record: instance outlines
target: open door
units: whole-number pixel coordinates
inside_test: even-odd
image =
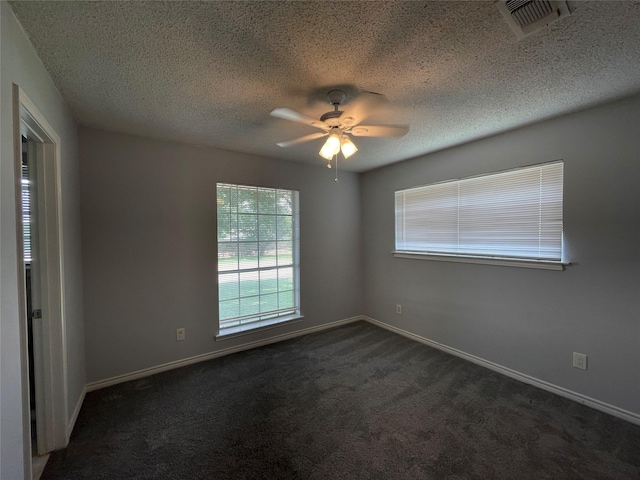
[[[53,450],[66,447],[69,439],[66,364],[62,227],[60,187],[60,139],[37,108],[19,87],[14,84],[14,136],[16,183],[16,205],[19,257],[25,266],[19,272],[21,350],[25,478],[31,478],[32,467],[31,460],[32,454],[42,455]],[[29,217],[28,223],[23,216],[26,212]],[[27,195],[28,205],[23,204]]]
[[[36,141],[22,134],[22,175],[21,182],[23,230],[23,248],[25,279],[25,295],[27,324],[28,328],[30,409],[31,440],[33,453],[37,455],[43,455],[49,452],[47,437],[46,422],[46,404],[43,386],[45,382],[46,371],[44,354],[42,306],[42,270],[40,264],[42,260],[39,235],[40,227],[39,223],[41,207],[38,202],[40,181],[38,176]]]

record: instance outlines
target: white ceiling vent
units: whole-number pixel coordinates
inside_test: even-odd
[[[499,0],[496,5],[518,38],[522,39],[545,26],[571,14],[566,1],[540,0]]]

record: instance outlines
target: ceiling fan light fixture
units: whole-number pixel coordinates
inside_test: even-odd
[[[341,150],[345,160],[358,151],[358,149],[348,136],[344,135],[341,140]]]
[[[320,129],[321,131],[296,138],[292,140],[276,143],[282,147],[288,147],[323,137],[327,137],[318,154],[327,161],[327,168],[335,168],[331,165],[335,162],[336,180],[337,182],[338,158],[340,151],[345,159],[349,158],[359,150],[352,140],[352,136],[383,137],[403,137],[410,129],[405,125],[361,125],[362,121],[371,116],[373,112],[389,102],[384,95],[371,92],[362,92],[355,98],[351,99],[342,111],[339,107],[345,103],[346,95],[342,90],[330,90],[327,95],[328,102],[333,106],[333,110],[322,114],[319,120],[308,115],[286,108],[277,108],[271,111],[271,116],[282,119],[296,122]],[[501,0],[505,1],[524,1],[535,2],[543,0]]]
[[[337,133],[334,133],[329,136],[327,140],[321,149],[319,153],[322,157],[328,160],[339,153],[341,144],[340,137]]]
[[[319,152],[319,155],[329,161],[333,158],[333,153],[329,151],[323,147]]]

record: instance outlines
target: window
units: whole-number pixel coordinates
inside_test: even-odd
[[[25,265],[30,266],[32,259],[31,239],[32,203],[31,186],[27,157],[28,142],[26,137],[22,136],[22,152],[21,175],[21,194],[22,210],[23,232],[23,254]]]
[[[219,335],[224,336],[279,323],[300,317],[299,296],[299,256],[298,191],[218,183],[217,188],[218,259]]]
[[[562,262],[563,204],[563,162],[560,161],[492,174],[450,181],[399,191],[395,193],[396,231],[396,253],[412,253],[443,256],[510,259],[537,262]]]

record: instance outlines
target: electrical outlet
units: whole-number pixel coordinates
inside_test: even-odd
[[[396,307],[396,313],[398,314],[402,314],[402,308],[401,304],[397,304]]]
[[[587,370],[587,355],[575,352],[573,352],[573,367],[585,370]]]
[[[185,340],[185,328],[178,328],[176,331],[176,341],[180,341]]]

